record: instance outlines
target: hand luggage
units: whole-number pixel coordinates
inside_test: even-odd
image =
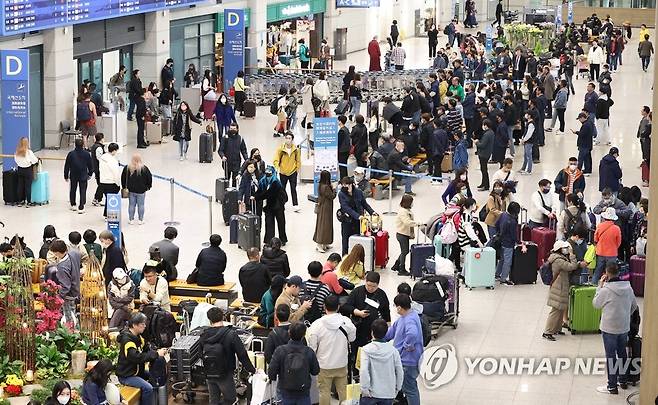
[[[223,202],[226,190],[229,186],[229,180],[226,176],[227,173],[225,167],[226,164],[225,161],[222,161],[223,171],[225,176],[224,178],[217,178],[215,182],[215,202]]]
[[[229,220],[229,244],[237,244],[238,242],[238,227],[239,215],[232,215]]]
[[[6,205],[14,205],[22,200],[18,194],[18,177],[17,170],[13,169],[12,170],[4,171],[2,176],[3,190],[3,199]]]
[[[646,160],[644,160],[641,164],[641,172],[642,182],[646,183],[648,186],[648,184],[650,180],[650,166]]]
[[[145,128],[146,138],[148,142],[152,144],[157,143],[159,144],[162,143],[162,122],[147,122]]]
[[[630,272],[630,283],[636,297],[644,297],[645,273],[638,273]]]
[[[437,233],[434,237],[433,239],[433,243],[435,250],[434,255],[437,256],[445,258],[449,258],[450,257],[452,245],[448,244],[444,244],[443,245],[441,236]]]
[[[630,360],[630,366],[626,374],[626,380],[628,384],[635,386],[640,382],[641,368],[641,360],[642,342],[642,338],[638,336],[629,337],[628,344],[628,360]],[[636,364],[639,369],[635,367]]]
[[[348,100],[340,100],[337,105],[334,111],[334,113],[338,116],[343,115],[347,113],[350,107],[350,104]]]
[[[636,273],[645,274],[646,256],[634,255],[630,257],[630,269],[629,269],[631,273]]]
[[[494,289],[495,283],[496,257],[495,249],[491,247],[482,248],[470,247],[466,247],[464,254],[464,277],[465,283],[469,290],[476,287],[485,287],[490,289]]]
[[[163,136],[167,136],[171,135],[171,130],[172,126],[171,124],[172,120],[169,118],[163,118],[160,120],[161,126],[161,132]]]
[[[555,222],[554,220],[549,220],[549,227],[543,227],[533,228],[531,231],[531,241],[535,243],[538,247],[537,268],[541,267],[545,260],[547,260],[556,239]]]
[[[35,178],[33,180],[31,187],[31,202],[37,204],[43,205],[49,203],[49,196],[50,192],[49,181],[49,173],[46,171],[42,171],[37,173]]]
[[[224,197],[222,207],[222,211],[223,219],[226,225],[229,225],[230,217],[238,214],[238,190],[235,188],[227,188]]]
[[[260,216],[255,214],[255,201],[252,201],[251,211],[246,212],[238,215],[238,248],[245,250],[255,247],[260,249],[260,235],[261,225]]]
[[[199,140],[199,163],[212,163],[213,157],[213,136],[205,132],[200,135]]]
[[[380,230],[374,233],[375,241],[375,266],[379,268],[386,268],[387,264],[389,260],[389,233],[384,230]]]
[[[569,328],[572,334],[583,333],[598,333],[601,315],[601,310],[593,307],[592,301],[596,291],[596,286],[572,286],[570,290],[569,299]]]
[[[352,235],[348,240],[348,250],[351,251],[354,245],[358,244],[362,245],[365,251],[364,270],[367,272],[374,271],[375,251],[375,239],[373,236],[357,235]]]
[[[419,243],[419,236],[420,232],[417,229],[416,243],[411,245],[410,250],[410,271],[412,279],[421,278],[423,275],[423,269],[425,266],[425,260],[430,257],[434,256],[435,247],[434,247],[433,243],[427,243],[426,236],[424,244]]]
[[[520,239],[521,242],[525,243],[526,248],[526,252],[523,253],[521,244],[517,245],[514,250],[511,270],[510,273],[510,280],[515,284],[535,284],[537,279],[537,269],[536,265],[538,261],[538,248],[536,244],[532,242],[525,242],[523,236],[523,230],[527,227],[521,224]]]
[[[256,102],[253,100],[246,100],[244,103],[244,117],[247,118],[255,118],[256,112]]]
[[[453,156],[451,152],[447,152],[443,157],[441,164],[441,171],[444,173],[453,171]]]

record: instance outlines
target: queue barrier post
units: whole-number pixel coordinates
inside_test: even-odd
[[[169,180],[170,184],[170,219],[163,224],[166,226],[176,226],[180,225],[180,222],[174,220],[175,214],[174,216],[175,202],[174,198],[175,190],[175,182],[174,178],[170,178]]]
[[[392,210],[392,199],[393,185],[394,179],[392,170],[388,170],[389,181],[389,190],[388,205],[388,209],[387,211],[383,213],[383,215],[390,216],[397,215],[397,212]]]
[[[208,205],[209,221],[209,237],[214,233],[213,232],[213,197],[211,196],[207,196]],[[202,247],[206,247],[210,246],[209,238],[208,239],[208,241],[202,243]]]

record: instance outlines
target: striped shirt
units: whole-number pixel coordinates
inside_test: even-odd
[[[324,304],[325,298],[331,294],[331,292],[328,287],[319,280],[314,280],[310,279],[305,282],[304,291],[299,295],[309,299],[313,299],[313,306],[319,310],[321,314],[324,314]]]

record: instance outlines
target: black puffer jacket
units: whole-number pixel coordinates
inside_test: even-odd
[[[148,345],[143,337],[133,335],[128,329],[124,329],[117,338],[119,345],[119,355],[115,374],[119,377],[130,377],[144,374],[144,369],[145,363],[151,362],[155,360],[159,357],[157,352],[150,350]]]
[[[276,275],[281,275],[287,278],[290,274],[290,268],[289,264],[288,257],[285,250],[270,247],[266,247],[263,249],[263,253],[261,257],[261,263],[266,265],[269,273],[272,278]]]
[[[128,188],[129,191],[134,193],[141,194],[151,189],[152,185],[152,177],[151,173],[148,168],[149,167],[144,166],[140,172],[133,172],[129,174],[127,166],[124,166],[123,171],[121,177],[122,188]]]

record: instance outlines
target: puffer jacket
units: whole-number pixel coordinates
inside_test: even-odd
[[[570,253],[568,259],[565,255],[556,252],[552,252],[548,260],[551,265],[553,276],[553,281],[550,287],[547,305],[558,310],[563,310],[567,309],[569,300],[569,294],[570,284],[569,279],[570,275],[569,273],[578,269],[578,264],[573,253]]]
[[[115,156],[108,152],[102,155],[99,159],[99,163],[100,183],[121,185],[121,171],[118,160]]]

